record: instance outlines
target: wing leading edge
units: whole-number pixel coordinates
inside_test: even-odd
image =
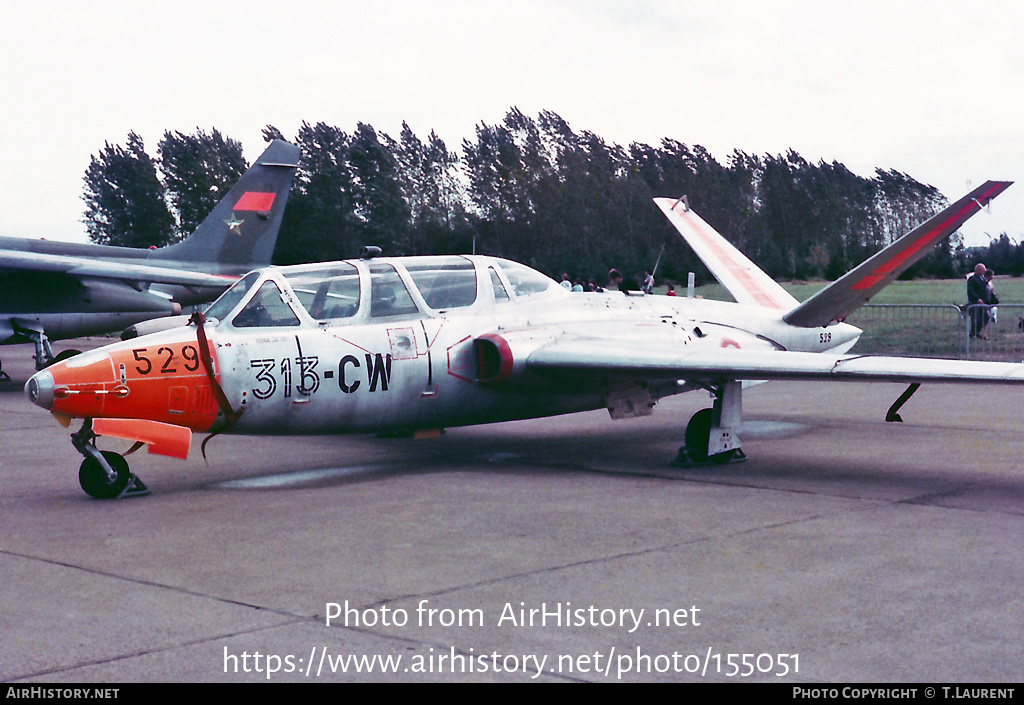
[[[137,264],[133,262],[117,262],[81,257],[32,252],[0,251],[0,270],[47,272],[61,273],[76,277],[177,285],[195,287],[225,288],[237,280],[237,276],[219,275],[187,270],[176,269],[148,264]]]
[[[553,342],[532,353],[527,360],[527,367],[540,373],[588,375],[650,380],[681,379],[712,383],[727,380],[810,380],[967,383],[1024,384],[1024,364],[874,356],[838,355],[802,352],[747,350],[728,348],[679,350],[678,346],[628,344],[617,341],[577,338]]]

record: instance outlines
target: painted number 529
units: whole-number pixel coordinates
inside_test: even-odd
[[[177,363],[179,358],[176,358],[175,351],[168,347],[159,347],[154,356],[156,363],[160,365],[159,374],[177,373]],[[149,375],[154,369],[154,363],[147,348],[132,349],[133,358],[141,364],[136,365],[136,371],[141,375]],[[180,358],[186,370],[193,372],[199,369],[199,358],[198,351],[193,345],[184,345],[180,352]]]

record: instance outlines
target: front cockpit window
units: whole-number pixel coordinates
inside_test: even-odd
[[[409,261],[405,266],[419,292],[428,306],[436,311],[440,311],[471,306],[477,301],[477,284],[476,271],[472,261],[459,257],[427,257]]]
[[[245,296],[259,278],[259,272],[251,272],[232,286],[208,307],[205,313],[206,318],[215,318],[222,321]]]
[[[300,322],[298,318],[282,297],[281,291],[273,281],[267,280],[252,298],[232,320],[232,325],[239,328],[266,327],[299,326]]]
[[[286,273],[286,279],[300,302],[314,320],[328,321],[354,317],[358,313],[360,302],[360,283],[358,270],[354,265],[340,261],[328,268]]]
[[[370,317],[383,317],[414,314],[419,313],[417,307],[404,283],[392,265],[383,263],[374,263],[369,266],[371,278],[371,294]]]

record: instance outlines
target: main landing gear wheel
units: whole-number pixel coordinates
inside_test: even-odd
[[[85,492],[96,499],[114,499],[120,496],[128,485],[132,478],[127,461],[118,453],[111,451],[101,451],[103,457],[115,473],[115,477],[111,479],[95,457],[86,456],[80,467],[79,474],[80,485]]]
[[[705,408],[695,413],[691,418],[687,426],[685,434],[685,445],[680,449],[680,453],[685,451],[690,459],[694,462],[708,462],[708,447],[713,415],[713,409]]]
[[[44,367],[48,367],[52,365],[77,355],[81,354],[81,351],[73,349],[69,349],[60,352],[50,360],[45,363]]]
[[[685,445],[679,448],[679,452],[672,464],[679,467],[687,467],[726,464],[730,462],[738,462],[745,459],[745,455],[741,449],[735,449],[709,455],[708,450],[714,415],[713,409],[705,408],[695,413],[688,423],[685,434]]]

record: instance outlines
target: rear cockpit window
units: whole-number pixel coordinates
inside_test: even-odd
[[[324,321],[348,318],[355,316],[359,310],[360,298],[359,273],[355,266],[347,263],[339,263],[329,268],[285,274],[289,284],[302,305],[314,320]]]
[[[496,271],[493,267],[489,267],[488,270],[493,291],[495,303],[500,303],[510,301],[510,298]]]
[[[516,297],[521,298],[535,295],[550,291],[554,288],[564,292],[552,279],[524,265],[507,260],[497,260],[513,288]]]
[[[461,258],[440,257],[436,258],[431,257],[407,263],[406,268],[423,299],[430,308],[438,311],[471,306],[477,300],[477,281],[475,268],[472,262]]]
[[[239,328],[297,326],[301,323],[296,315],[283,299],[279,288],[274,282],[267,280],[255,295],[232,320],[232,325]]]
[[[369,266],[371,277],[371,298],[370,313],[371,317],[382,317],[413,314],[418,313],[418,309],[407,289],[394,267],[388,264],[376,263]]]

